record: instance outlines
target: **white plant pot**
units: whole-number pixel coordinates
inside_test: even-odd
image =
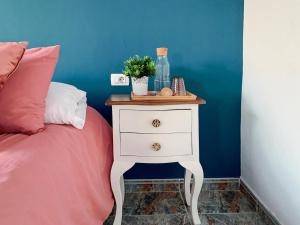
[[[144,76],[145,77],[139,78],[138,79],[133,77],[131,78],[132,84],[132,89],[134,94],[137,95],[147,95],[148,93],[148,77]]]

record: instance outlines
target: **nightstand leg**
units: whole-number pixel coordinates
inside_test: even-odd
[[[191,204],[190,209],[194,225],[199,225],[201,224],[198,212],[198,200],[202,186],[203,182],[203,171],[201,166],[199,162],[195,161],[186,161],[182,162],[179,162],[180,164],[181,165],[188,170],[194,175],[194,182],[192,187],[191,196]]]
[[[184,183],[184,187],[185,197],[186,203],[189,207],[191,204],[191,183],[192,173],[188,170],[186,168],[185,173]]]
[[[125,162],[115,161],[113,164],[111,171],[111,185],[113,193],[115,198],[116,208],[116,212],[115,219],[113,225],[121,225],[122,219],[122,210],[125,192],[124,194],[124,185],[123,174],[128,170],[135,164],[131,162]]]

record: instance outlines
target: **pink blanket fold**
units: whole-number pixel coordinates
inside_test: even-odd
[[[103,118],[94,109],[88,108],[86,124],[82,131],[69,126],[57,125],[47,125],[45,131],[34,135],[12,134],[0,135],[0,225],[101,225],[110,213],[113,206],[113,198],[111,190],[109,177],[112,161],[112,135],[111,128]]]

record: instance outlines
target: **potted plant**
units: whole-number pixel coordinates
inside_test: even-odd
[[[137,55],[135,55],[124,62],[124,67],[123,74],[131,78],[132,84],[132,90],[135,95],[147,95],[148,91],[148,77],[149,77],[155,74],[155,64],[151,57],[147,56],[141,57]]]

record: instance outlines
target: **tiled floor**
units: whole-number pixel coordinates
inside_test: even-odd
[[[166,182],[162,183],[158,182],[136,183],[131,182],[125,184],[126,194],[123,209],[123,225],[192,225],[191,219],[188,208],[184,202],[183,184],[179,182]],[[239,182],[237,179],[232,181],[205,181],[199,198],[198,209],[201,219],[202,225],[275,225],[269,218],[262,214],[255,200],[249,196],[240,191]],[[105,225],[113,225],[114,211],[104,224]]]

